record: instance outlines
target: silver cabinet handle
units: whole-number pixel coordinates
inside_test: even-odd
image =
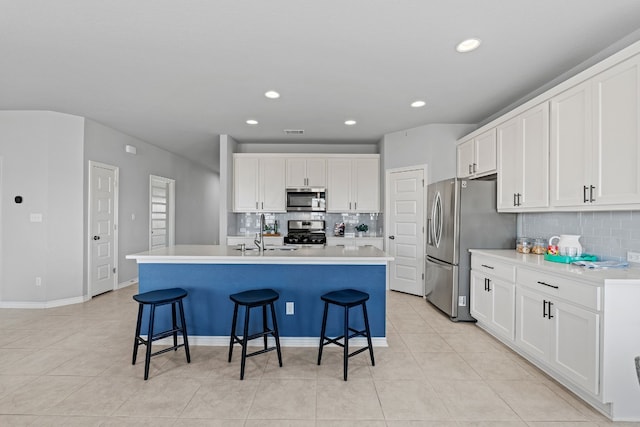
[[[590,189],[586,186],[583,186],[583,203],[587,203],[589,200],[587,196],[587,190]]]
[[[473,169],[472,167],[474,174],[477,170],[477,164],[475,163],[471,164],[473,165]]]
[[[470,164],[469,163],[468,168],[469,174],[472,174],[472,165]]]
[[[595,186],[591,185],[590,188],[590,202],[595,202],[595,200],[593,196],[594,190],[595,192]]]

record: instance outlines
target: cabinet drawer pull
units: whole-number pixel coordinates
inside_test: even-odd
[[[517,193],[514,193],[513,196],[513,206],[517,206]]]
[[[543,300],[543,318],[547,317],[546,307],[547,301],[545,300]]]
[[[482,264],[481,266],[486,268],[491,269],[493,270],[494,268],[493,266],[489,266],[489,265]]]
[[[537,283],[542,285],[550,287],[555,289],[559,289],[560,288],[556,285],[552,285],[541,281],[537,281]]]
[[[548,301],[548,318],[551,319],[555,317],[552,314],[552,310],[551,305],[552,307],[552,302],[550,301]]]
[[[589,198],[587,196],[587,192],[589,188],[588,186],[583,186],[583,203],[587,203],[589,202]]]
[[[595,190],[595,186],[591,185],[590,188],[590,199],[589,197],[590,202],[595,202],[595,200],[593,196],[593,194]]]
[[[470,164],[469,163],[468,168],[469,174],[472,174],[472,165]]]

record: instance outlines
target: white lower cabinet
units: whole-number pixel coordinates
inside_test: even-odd
[[[383,251],[384,242],[384,238],[372,237],[360,237],[356,238],[340,237],[327,237],[327,246],[336,246],[355,247],[359,247],[372,246],[377,248]]]
[[[510,341],[514,341],[515,321],[515,296],[514,267],[482,258],[476,257],[472,261],[470,293],[470,311],[472,316],[486,328]]]
[[[517,293],[516,343],[523,351],[539,360],[591,393],[597,395],[599,391],[599,371],[600,319],[599,314],[570,303],[527,288],[518,286]]]

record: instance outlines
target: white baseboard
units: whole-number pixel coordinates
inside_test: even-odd
[[[137,277],[124,282],[118,283],[116,289],[122,289],[132,285],[138,284],[138,279]]]
[[[189,346],[223,346],[228,347],[230,342],[230,337],[226,336],[188,336]],[[280,337],[280,343],[282,347],[319,347],[319,337]],[[375,347],[388,347],[388,345],[386,337],[372,337],[372,345]],[[349,347],[363,347],[367,345],[366,338],[352,338],[349,342]],[[160,345],[173,345],[172,338],[166,338],[154,342]],[[263,346],[261,339],[256,339],[249,342],[249,346],[254,347]],[[268,346],[275,346],[274,338],[268,337]],[[183,342],[179,336],[179,343]]]
[[[83,303],[89,300],[90,298],[86,296],[76,297],[56,300],[41,302],[30,302],[10,301],[6,301],[0,302],[0,308],[34,309],[43,309],[57,307],[74,304]]]

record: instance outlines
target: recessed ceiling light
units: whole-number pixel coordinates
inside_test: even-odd
[[[278,92],[271,90],[264,93],[265,97],[272,99],[276,99],[280,97],[280,95]]]
[[[352,126],[356,124],[357,122],[355,120],[349,119],[344,122],[344,124],[348,126]]]
[[[456,50],[461,53],[464,53],[472,51],[476,49],[480,46],[481,42],[479,39],[471,38],[461,42],[456,46]]]
[[[246,120],[246,123],[250,125],[257,125],[259,122],[257,120],[253,119],[250,119]]]
[[[415,108],[419,108],[425,106],[426,104],[426,102],[421,100],[417,100],[411,103],[411,107]]]

